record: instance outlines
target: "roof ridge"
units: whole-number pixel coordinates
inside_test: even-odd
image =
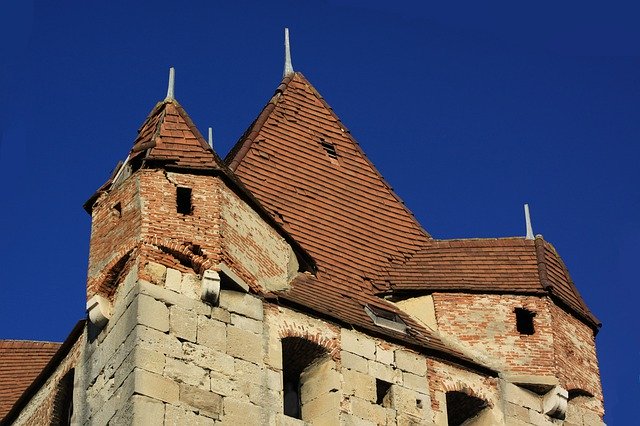
[[[45,341],[26,339],[0,339],[0,343],[7,342],[12,342],[31,343],[35,343],[54,344],[59,345],[63,343],[61,342],[49,341]]]
[[[276,89],[274,93],[253,122],[248,127],[225,157],[224,161],[230,170],[234,171],[240,163],[252,145],[260,129],[273,111],[281,95],[286,89],[293,78],[295,74],[299,74],[297,71],[292,74],[286,75]]]
[[[602,324],[595,315],[591,312],[579,291],[572,278],[564,261],[555,248],[555,247],[551,242],[544,240],[541,236],[536,238],[536,242],[540,240],[545,250],[549,250],[557,260],[562,270],[563,275],[566,280],[570,290],[576,299],[580,309],[575,309],[575,307],[571,307],[563,298],[553,291],[555,286],[551,285],[548,289],[549,293],[557,297],[579,314],[596,326],[600,326]]]

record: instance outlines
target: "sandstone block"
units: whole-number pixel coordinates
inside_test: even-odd
[[[381,379],[387,382],[392,383],[402,383],[402,372],[399,370],[394,368],[389,365],[373,361],[368,361],[368,374],[376,378]]]
[[[395,361],[395,351],[392,349],[385,349],[380,346],[376,346],[375,361],[388,365],[393,365]]]
[[[282,373],[279,371],[275,371],[270,369],[266,369],[267,387],[272,390],[279,391],[283,391],[283,382]]]
[[[235,313],[251,318],[262,321],[264,316],[263,311],[262,301],[258,298],[252,295],[230,290],[222,290],[220,297],[220,307],[229,311]]]
[[[341,361],[343,367],[358,371],[367,374],[368,372],[368,361],[364,358],[354,354],[350,352],[341,351]]]
[[[200,299],[201,287],[201,280],[196,276],[192,274],[183,274],[181,283],[180,288],[180,292],[185,296],[191,299],[198,300]]]
[[[301,388],[300,397],[303,404],[314,399],[319,398],[329,393],[338,393],[341,388],[341,378],[339,373],[328,365],[334,362],[327,362],[326,365],[315,369],[305,371],[301,376],[301,380],[304,384]]]
[[[251,332],[258,334],[263,334],[263,322],[252,319],[247,317],[232,313],[230,316],[231,324],[238,327]]]
[[[155,329],[162,332],[169,332],[169,310],[165,304],[149,296],[142,294],[140,294],[137,299],[138,305],[138,323]]]
[[[315,426],[331,426],[338,425],[340,420],[340,416],[341,412],[339,408],[334,407],[332,410],[325,412],[319,417],[313,417],[309,419],[309,423]]]
[[[141,346],[137,346],[133,351],[134,357],[134,366],[158,374],[162,374],[165,364],[165,356],[160,352]]]
[[[136,393],[144,395],[170,403],[176,403],[179,398],[179,388],[176,382],[163,376],[140,369],[135,369],[133,374],[134,380],[134,389]]]
[[[254,384],[262,384],[266,380],[265,375],[266,374],[262,366],[260,366],[248,361],[240,359],[235,359],[234,362],[234,380],[241,382],[243,381]]]
[[[202,368],[182,359],[167,358],[164,372],[164,376],[172,379],[179,383],[181,382],[209,390],[210,388],[210,381],[208,373]]]
[[[262,336],[244,330],[234,326],[228,326],[227,331],[227,354],[237,358],[243,359],[257,364],[261,364],[263,359],[263,347]]]
[[[276,414],[274,418],[274,422],[276,426],[304,426],[308,423],[306,423],[302,420],[293,418],[294,417],[287,416],[283,414]]]
[[[427,378],[423,376],[419,376],[411,373],[403,372],[402,377],[403,385],[408,388],[415,390],[421,393],[428,393],[428,383]]]
[[[227,323],[227,324],[231,322],[231,316],[229,312],[225,309],[218,307],[213,307],[211,310],[211,318],[220,321]]]
[[[211,383],[210,385],[211,391],[226,397],[232,395],[235,389],[234,385],[231,381],[229,376],[220,373],[215,371],[210,371],[210,379]]]
[[[371,360],[375,359],[376,344],[374,340],[363,334],[343,328],[341,331],[341,346],[342,350],[347,351]]]
[[[148,349],[157,351],[162,354],[172,356],[176,358],[182,356],[182,344],[176,337],[142,325],[136,326],[134,331],[140,345]]]
[[[363,419],[369,420],[378,425],[385,425],[387,415],[386,410],[383,406],[355,397],[350,399],[351,405],[351,410],[352,414]]]
[[[153,283],[156,284],[163,285],[167,268],[163,265],[159,264],[155,262],[149,262],[145,268],[146,271],[149,275]]]
[[[221,351],[225,350],[227,343],[227,327],[225,323],[202,316],[198,316],[197,333],[197,343],[204,346]]]
[[[170,332],[180,339],[195,342],[197,334],[197,320],[198,316],[192,311],[183,308],[179,306],[172,306],[169,312]]]
[[[265,425],[268,418],[266,411],[262,408],[248,402],[243,402],[230,398],[224,398],[223,402],[224,414],[221,420],[223,425],[235,426],[240,425]]]
[[[165,285],[166,288],[175,292],[179,293],[181,291],[182,273],[172,268],[167,268],[166,272]]]
[[[256,405],[260,406],[272,413],[275,412],[283,412],[282,394],[281,392],[272,390],[264,386],[252,384],[249,391],[249,401]]]
[[[534,393],[508,382],[504,382],[504,397],[505,401],[524,407],[536,410],[537,411],[541,411],[542,407],[542,402],[541,397]]]
[[[282,370],[283,367],[282,362],[282,345],[279,339],[275,338],[274,339],[272,335],[269,339],[266,350],[265,362],[268,366],[277,370]]]
[[[396,364],[398,368],[404,371],[418,375],[422,376],[426,376],[427,366],[426,361],[421,355],[411,352],[403,350],[397,350],[395,354]]]
[[[186,425],[193,426],[212,426],[215,424],[215,420],[209,417],[199,415],[189,410],[171,405],[166,404],[164,424],[166,426],[182,426]],[[149,425],[156,423],[147,423]]]
[[[142,395],[133,395],[131,398],[133,409],[133,415],[130,424],[132,425],[143,426],[151,424],[162,424],[164,419],[165,411],[164,405],[160,400],[152,399]]]
[[[139,280],[139,284],[140,292],[166,304],[167,305],[177,305],[187,309],[195,311],[197,314],[209,316],[211,315],[211,307],[198,299],[194,299],[156,285],[150,283],[143,280]]]
[[[184,384],[180,384],[180,401],[200,411],[200,413],[217,419],[222,412],[222,396],[213,392],[205,390],[182,383]]]
[[[344,369],[342,372],[343,380],[343,391],[345,395],[355,396],[364,400],[371,402],[376,402],[376,383],[375,378],[369,375],[353,370]]]
[[[230,376],[234,373],[234,358],[223,352],[200,345],[195,344],[188,342],[184,342],[183,345],[184,359],[185,359],[200,367]]]
[[[352,414],[342,413],[340,415],[340,426],[378,426],[371,421],[363,419]]]
[[[303,419],[319,419],[326,415],[326,413],[336,409],[336,407],[340,407],[341,397],[340,392],[334,392],[322,395],[302,405],[302,415]]]

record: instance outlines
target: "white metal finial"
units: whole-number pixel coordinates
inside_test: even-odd
[[[529,205],[528,204],[524,204],[524,208],[526,225],[526,236],[525,238],[529,240],[533,240],[534,236],[531,221],[529,209]]]
[[[213,147],[213,131],[212,127],[209,127],[208,130],[208,142],[211,147],[212,149]]]
[[[294,70],[292,65],[290,49],[289,36],[289,29],[285,27],[285,66],[284,64],[283,78],[294,73]]]
[[[174,95],[175,75],[175,70],[172,66],[169,71],[169,79],[166,100],[175,100]]]

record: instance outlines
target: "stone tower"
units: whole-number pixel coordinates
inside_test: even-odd
[[[554,247],[541,238],[438,240],[426,232],[378,172],[338,117],[305,77],[290,66],[273,96],[223,162],[205,140],[170,91],[167,99],[157,104],[141,127],[127,158],[85,205],[92,218],[87,288],[88,323],[81,322],[33,387],[4,418],[19,424],[38,424],[56,417],[76,424],[379,425],[602,425],[603,405],[594,338],[600,324],[585,305]]]

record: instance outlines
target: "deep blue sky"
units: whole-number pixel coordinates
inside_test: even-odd
[[[640,225],[639,147],[640,135],[640,63],[638,13],[624,6],[558,5],[536,2],[525,8],[504,2],[481,6],[455,2],[444,8],[395,0],[392,6],[362,1],[235,2],[235,6],[214,7],[205,2],[156,1],[147,3],[114,1],[0,2],[0,100],[0,244],[0,337],[62,341],[83,314],[90,219],[81,205],[106,180],[116,163],[127,155],[138,128],[156,102],[164,97],[169,66],[177,67],[176,96],[203,132],[213,125],[217,152],[224,156],[273,93],[282,75],[282,27],[290,26],[294,69],[302,71],[335,109],[377,167],[435,238],[491,237],[524,235],[522,203],[530,202],[534,229],[557,247],[589,306],[605,325],[597,338],[607,414],[605,419],[610,425],[629,424],[635,417],[640,394],[640,338],[637,308]]]

